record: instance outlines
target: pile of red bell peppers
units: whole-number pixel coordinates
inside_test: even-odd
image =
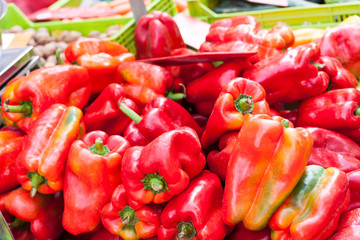
[[[277,240],[318,239],[360,239],[360,92],[354,68],[359,62],[356,46],[350,44],[360,33],[360,25],[345,25],[332,28],[317,42],[293,47],[294,35],[289,27],[278,25],[269,30],[262,29],[256,19],[250,16],[241,16],[214,22],[200,51],[210,52],[225,51],[258,51],[254,56],[219,63],[215,66],[210,62],[164,67],[135,60],[135,56],[120,44],[103,40],[87,38],[75,41],[66,47],[64,64],[35,70],[28,75],[10,80],[1,97],[1,115],[4,125],[0,131],[0,209],[16,240],[30,239],[47,240],[67,239],[112,240],[160,239],[203,240],[232,239]],[[140,18],[135,31],[136,59],[181,55],[197,55],[195,51],[186,48],[177,25],[167,13],[155,12]]]

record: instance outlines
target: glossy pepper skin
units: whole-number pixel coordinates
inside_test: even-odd
[[[98,94],[109,84],[115,82],[121,82],[116,77],[118,67],[122,62],[135,60],[135,56],[129,52],[124,46],[118,43],[101,39],[93,38],[83,38],[70,43],[64,51],[67,62],[71,63],[75,63],[87,69],[92,87],[92,94]]]
[[[121,182],[121,169],[122,159],[125,152],[130,146],[127,140],[118,135],[108,136],[105,132],[99,131],[93,131],[88,133],[80,140],[75,141],[71,146],[68,158],[65,175],[64,188],[64,194],[65,208],[63,216],[63,226],[69,232],[75,235],[82,233],[93,231],[98,226],[101,221],[101,210],[105,204],[109,202],[113,192]]]
[[[124,156],[121,175],[124,186],[130,200],[140,204],[148,204],[152,202],[158,204],[166,202],[184,190],[188,186],[190,179],[196,176],[205,166],[205,158],[201,151],[201,146],[200,141],[195,131],[188,127],[183,127],[162,134],[150,143],[144,147],[133,147],[127,150]]]
[[[142,239],[156,236],[158,228],[160,225],[160,214],[162,209],[162,205],[153,204],[142,206],[128,200],[126,192],[123,185],[119,185],[114,192],[110,203],[106,204],[102,210],[101,214],[104,227],[113,234],[121,237],[126,240]]]
[[[4,130],[0,130],[0,193],[3,193],[12,189],[20,185],[17,180],[16,168],[15,161],[22,149],[22,145],[24,138],[23,134],[18,134],[11,131]]]
[[[329,77],[325,72],[321,71],[312,63],[319,59],[320,55],[320,50],[316,44],[311,43],[309,44],[301,45],[296,47],[276,56],[270,57],[255,64],[244,72],[243,77],[253,80],[260,84],[266,90],[266,99],[269,104],[282,103],[289,103],[315,96],[323,92],[327,89],[329,82]]]
[[[142,107],[158,96],[164,96],[168,90],[173,86],[173,79],[170,73],[163,67],[151,64],[140,62],[128,62],[120,65],[118,69],[118,75],[124,83],[124,87],[126,96],[136,102],[140,108]]]
[[[31,233],[34,239],[43,240],[54,240],[59,239],[63,231],[61,223],[63,208],[64,208],[62,195],[60,192],[53,195],[47,195],[37,194],[34,198],[30,197],[29,192],[22,188],[18,188],[6,196],[4,203],[6,211],[15,217],[15,220],[10,224],[14,228],[21,228],[23,227],[28,228],[30,223]]]
[[[228,240],[239,240],[237,239],[246,240],[271,240],[271,230],[268,226],[265,228],[259,231],[251,231],[245,228],[243,224],[241,223],[240,223],[236,225],[235,230],[225,239]]]
[[[360,124],[360,114],[357,110],[360,102],[360,91],[354,88],[342,89],[332,90],[306,100],[299,104],[297,124],[299,126],[311,126],[325,128],[339,132],[349,137],[356,142],[359,143],[360,139],[358,135]]]
[[[360,26],[357,24],[348,24],[346,25],[341,25],[328,29],[320,40],[318,44],[321,50],[321,54],[324,56],[334,57],[338,59],[343,66],[351,72],[358,78],[360,75],[360,48],[358,44],[357,45],[357,40],[360,36]]]
[[[321,128],[313,127],[305,127],[311,134],[313,138],[313,147],[310,158],[307,165],[319,165],[325,168],[331,167],[335,167],[347,173],[355,170],[360,169],[360,149],[359,145],[347,137],[343,135],[336,132]]]
[[[191,103],[194,103],[198,112],[204,115],[208,116],[210,115],[215,102],[223,87],[229,82],[240,74],[247,68],[251,66],[249,62],[242,60],[234,60],[232,61],[226,62],[219,66],[197,79],[188,84],[186,88],[186,100]],[[205,107],[201,106],[205,103]]]
[[[227,170],[228,163],[233,149],[236,143],[237,137],[239,133],[239,131],[233,131],[226,134],[220,138],[218,146],[219,150],[214,150],[210,152],[207,156],[207,165],[212,172],[216,173],[223,182],[225,182]]]
[[[357,208],[352,210],[341,215],[341,217],[335,234],[328,239],[330,240],[340,240],[355,239],[359,239],[360,237],[360,208]]]
[[[347,178],[345,173],[336,168],[330,168],[324,169],[323,167],[315,165],[306,166],[306,170],[294,190],[281,205],[271,218],[270,223],[272,230],[272,239],[327,239],[333,234],[337,227],[340,215],[348,206],[350,197]]]
[[[178,26],[169,14],[164,12],[154,11],[149,14],[142,16],[137,23],[134,34],[134,39],[137,51],[136,55],[138,59],[151,58],[169,56],[172,50],[179,48],[184,48],[185,44],[180,33]]]
[[[242,221],[245,227],[250,230],[260,230],[266,227],[272,215],[295,187],[303,172],[310,156],[313,142],[310,133],[306,130],[302,128],[293,128],[288,120],[277,117],[272,118],[267,115],[259,114],[251,117],[246,121],[239,134],[228,163],[222,207],[222,214],[224,222],[229,225],[234,225]]]
[[[9,120],[16,122],[18,127],[27,132],[30,126],[39,116],[43,112],[55,103],[63,104],[67,106],[74,106],[81,109],[85,106],[90,97],[91,87],[88,74],[86,69],[80,66],[64,65],[40,68],[32,72],[27,76],[14,79],[7,84],[4,92],[1,98],[2,104],[1,109]]]
[[[195,120],[193,118],[190,113],[185,110],[181,105],[174,101],[170,99],[163,97],[157,97],[147,104],[143,110],[144,114],[142,117],[138,116],[133,112],[127,114],[132,119],[137,123],[138,123],[137,128],[139,133],[147,139],[147,143],[153,140],[162,134],[169,131],[174,130],[178,128],[186,126],[191,128],[196,131],[197,135],[201,137],[202,130]],[[122,109],[125,107],[121,102],[120,109]],[[141,144],[135,144],[138,145],[143,145]]]
[[[194,178],[184,192],[173,198],[165,207],[161,214],[161,225],[158,231],[158,240],[183,239],[214,239],[212,240],[223,239],[230,232],[231,228],[225,225],[221,218],[221,199],[220,197],[223,193],[223,189],[220,180],[215,174],[205,170]]]
[[[268,103],[266,101],[266,95],[265,91],[261,86],[261,85],[253,81],[243,78],[235,78],[224,86],[216,101],[212,112],[207,122],[206,128],[202,136],[201,141],[204,148],[208,148],[212,144],[216,142],[219,138],[229,131],[240,130],[244,123],[246,114],[269,114],[270,111]]]
[[[138,112],[138,108],[134,101],[125,98],[125,89],[119,84],[113,83],[108,85],[94,101],[87,109],[84,116],[84,121],[86,129],[88,132],[96,130],[101,130],[105,132],[110,135],[121,135],[124,133],[125,129],[131,120],[119,109],[118,105],[119,99],[123,102],[130,108],[136,112]]]
[[[360,169],[358,169],[351,172],[347,173],[348,181],[349,181],[350,199],[350,203],[348,207],[347,211],[357,208],[360,208],[360,190],[359,192],[360,186]]]
[[[77,139],[81,127],[82,111],[75,107],[67,107],[61,104],[54,104],[41,114],[38,118],[32,125],[23,143],[23,148],[16,161],[17,179],[24,189],[31,191],[32,197],[38,192],[45,194],[49,194],[63,190],[64,173],[67,159],[71,144]]]

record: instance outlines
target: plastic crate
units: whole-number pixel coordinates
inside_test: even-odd
[[[136,49],[134,40],[134,36],[135,28],[136,24],[134,19],[133,19],[127,23],[119,32],[115,34],[110,38],[107,39],[113,41],[114,41],[119,43],[125,46],[130,52],[135,53]],[[166,12],[173,16],[177,13],[176,6],[173,0],[157,0],[153,2],[152,3],[148,9],[148,12],[155,11],[153,10],[158,10],[164,12]]]
[[[28,19],[20,9],[13,4],[9,4],[7,12],[3,19],[0,22],[1,28],[4,30],[9,29],[15,25],[19,25],[25,29],[30,28],[37,29],[43,27],[47,28],[50,32],[57,30],[69,30],[67,31],[75,30],[80,32],[86,37],[91,31],[96,30],[101,32],[105,32],[108,27],[112,25],[128,26],[126,24],[132,21],[133,23],[133,17],[111,17],[107,18],[87,19],[82,20],[78,21],[71,21],[67,22],[61,21],[37,22],[33,22]],[[147,8],[148,11],[159,10],[173,14],[174,14],[173,7],[175,8],[175,5],[172,0],[154,0]],[[56,8],[64,6],[78,6],[82,2],[79,0],[61,0],[52,5],[50,8]],[[126,27],[127,30],[130,27]]]
[[[360,1],[354,2],[335,4],[325,4],[317,6],[305,7],[294,7],[255,11],[239,12],[235,13],[219,14],[214,12],[206,5],[206,1],[196,0],[188,0],[188,4],[190,15],[209,23],[222,19],[242,15],[251,15],[255,17],[263,28],[270,28],[279,23],[287,25],[294,29],[299,28],[306,27],[325,28],[334,26],[349,16],[354,15],[360,15]]]

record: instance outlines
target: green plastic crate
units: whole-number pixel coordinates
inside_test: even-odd
[[[112,25],[128,26],[127,23],[133,22],[133,17],[115,17],[92,19],[86,19],[78,21],[63,22],[63,21],[35,22],[30,21],[23,13],[22,11],[13,4],[9,4],[8,9],[6,14],[0,22],[1,28],[4,30],[9,29],[15,25],[19,25],[25,29],[30,28],[37,29],[43,27],[47,28],[50,32],[57,30],[69,30],[67,31],[75,30],[80,32],[86,37],[91,31],[96,30],[101,32],[105,32],[108,27]],[[172,0],[155,0],[147,7],[148,11],[159,10],[170,13],[174,15],[175,5]],[[82,2],[79,0],[60,0],[51,6],[50,8],[56,8],[64,6],[77,6]],[[130,27],[126,27],[127,30]]]
[[[354,2],[335,4],[325,4],[317,6],[307,7],[293,7],[256,11],[240,12],[236,13],[218,14],[212,11],[203,0],[188,0],[188,4],[190,15],[209,23],[222,19],[242,15],[251,15],[255,17],[263,28],[270,28],[279,23],[285,24],[294,29],[298,28],[309,27],[320,28],[333,27],[349,16],[354,15],[360,15],[360,1]]]
[[[113,41],[120,43],[126,47],[127,47],[130,52],[135,53],[136,49],[134,40],[134,36],[135,28],[136,24],[134,19],[133,19],[125,25],[119,32],[115,34],[110,38],[107,39]],[[155,11],[153,10],[158,10],[164,12],[166,12],[173,16],[177,13],[176,6],[173,0],[157,0],[152,3],[152,5],[148,8],[148,12]]]

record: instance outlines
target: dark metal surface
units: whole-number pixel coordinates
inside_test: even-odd
[[[147,14],[147,11],[143,0],[130,0],[130,3],[131,7],[134,17],[135,21],[138,22],[138,21],[142,16]]]

